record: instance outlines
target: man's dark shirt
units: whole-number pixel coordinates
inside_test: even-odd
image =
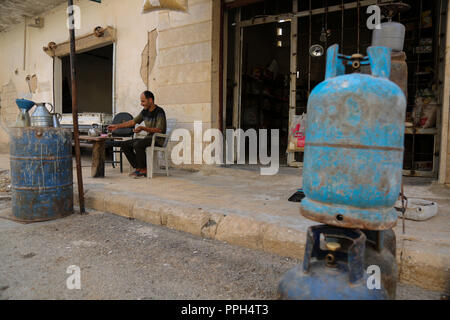
[[[158,106],[152,111],[143,109],[133,120],[137,124],[144,122],[145,127],[150,128],[156,128],[160,129],[162,134],[166,134],[166,118],[164,110]],[[153,135],[153,133],[147,133],[147,136],[144,138],[151,138]],[[157,141],[164,141],[164,139],[157,139]]]

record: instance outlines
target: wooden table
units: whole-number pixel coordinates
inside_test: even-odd
[[[105,141],[110,140],[122,140],[122,138],[114,137],[101,137],[103,136],[94,137],[81,135],[79,138],[80,141],[87,141],[93,143],[92,160],[91,171],[91,176],[95,178],[105,177]]]

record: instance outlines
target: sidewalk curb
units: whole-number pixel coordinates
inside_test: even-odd
[[[189,233],[206,238],[213,239],[248,248],[260,250],[297,259],[303,259],[306,233],[300,231],[263,222],[233,214],[225,215],[207,211],[201,208],[184,206],[162,200],[157,202],[145,200],[141,197],[117,192],[92,191],[88,190],[85,195],[85,208],[116,214],[128,218],[132,218],[156,225],[165,226],[172,229]],[[78,205],[78,195],[74,195],[75,204]]]
[[[128,218],[132,218],[149,223],[188,233],[205,238],[213,239],[235,245],[302,260],[304,255],[306,237],[306,233],[293,229],[280,226],[233,214],[225,215],[160,199],[153,201],[146,200],[141,197],[118,192],[92,191],[88,190],[85,195],[86,208],[111,213]],[[397,262],[400,270],[399,281],[406,284],[415,285],[430,290],[443,291],[448,290],[450,275],[450,257],[445,254],[440,255],[429,251],[423,247],[417,248],[416,244],[397,236]],[[78,198],[75,193],[74,198],[77,206]]]

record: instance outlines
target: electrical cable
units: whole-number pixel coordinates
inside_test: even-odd
[[[357,53],[360,53],[360,0],[357,0],[357,15],[358,19],[357,28]]]
[[[340,47],[341,53],[343,53],[344,47],[344,0],[341,0],[341,42]]]
[[[52,60],[53,58],[53,64],[52,77],[53,75],[52,82],[52,94],[53,106],[57,105],[55,103],[55,58],[53,55]],[[56,113],[56,110],[55,111]]]
[[[309,0],[309,48],[311,48],[312,44],[312,7],[311,0]],[[312,58],[310,53],[308,56],[309,57],[308,70],[308,99],[311,92],[311,66]]]
[[[328,48],[328,35],[329,37],[328,30],[328,0],[325,0],[325,30],[326,34],[325,49],[325,53]]]

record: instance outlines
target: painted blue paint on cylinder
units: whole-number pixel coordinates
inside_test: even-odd
[[[341,228],[332,227],[327,225],[316,225],[308,228],[306,238],[305,253],[302,265],[297,266],[290,270],[282,277],[278,289],[281,298],[287,300],[383,300],[388,298],[388,291],[382,285],[381,274],[379,279],[369,278],[365,263],[367,238],[363,232],[357,229]],[[341,245],[334,251],[320,245],[330,242],[335,242]],[[370,261],[378,263],[385,267],[385,263],[378,256],[374,256]],[[371,284],[373,280],[378,280],[380,285],[377,290],[368,285],[368,279]],[[383,272],[392,270],[392,268],[384,268]],[[372,254],[374,249],[369,249]],[[387,274],[386,279],[390,279]],[[388,253],[394,259],[393,255]]]
[[[389,80],[390,70],[390,49],[383,47],[372,47],[368,49],[368,56],[363,63],[371,65],[372,75],[356,73],[344,75],[345,66],[350,58],[338,54],[338,45],[333,45],[327,52],[326,79],[314,88],[309,98],[303,173],[303,188],[306,196],[301,203],[301,213],[309,219],[341,227],[380,230],[389,229],[396,225],[397,213],[393,207],[400,191],[403,161],[404,123],[406,108],[406,97],[398,86]]]
[[[59,128],[10,128],[10,149],[11,183],[13,215],[19,220],[28,221],[45,221],[64,217],[73,213],[72,136],[70,130]]]
[[[346,265],[340,263],[334,268],[330,268],[326,266],[324,261],[316,261],[311,263],[310,270],[307,274],[303,271],[300,265],[293,268],[286,273],[279,285],[278,291],[283,299],[288,300],[387,300],[387,295],[385,290],[370,290],[367,286],[368,275],[366,273],[361,280],[349,286],[348,277],[348,269]]]

